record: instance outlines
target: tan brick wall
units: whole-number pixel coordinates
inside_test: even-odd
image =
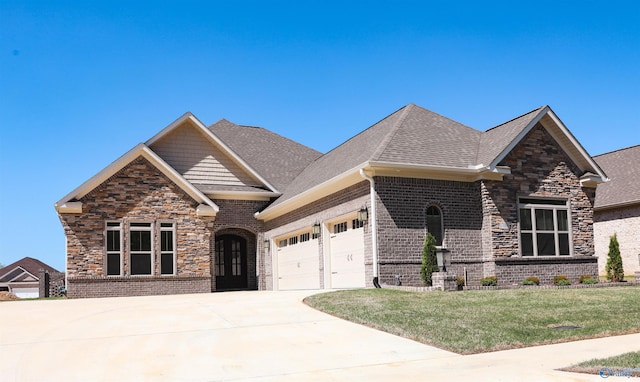
[[[595,251],[598,258],[598,270],[601,275],[606,274],[605,269],[608,256],[608,250],[610,238],[614,233],[617,234],[624,270],[626,275],[630,275],[640,271],[640,204],[634,206],[596,211],[595,216],[594,230],[595,244]]]

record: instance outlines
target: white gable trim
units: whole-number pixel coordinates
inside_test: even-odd
[[[150,147],[154,143],[178,127],[184,124],[184,122],[188,120],[192,122],[213,144],[218,146],[225,154],[232,158],[232,160],[239,164],[242,169],[246,171],[266,186],[273,192],[280,192],[258,173],[254,170],[209,129],[198,119],[191,113],[188,112],[182,116],[165,128],[148,140],[145,144]]]
[[[97,174],[69,193],[55,204],[56,210],[60,213],[81,213],[81,202],[72,202],[72,200],[81,198],[90,192],[134,160],[142,156],[196,201],[209,207],[202,209],[207,211],[203,216],[214,216],[219,211],[219,207],[183,177],[143,143],[140,143]]]
[[[548,106],[545,106],[530,122],[518,135],[487,167],[491,169],[495,168],[515,147],[542,118],[546,113],[546,112],[550,110]]]
[[[549,106],[545,106],[518,135],[488,166],[489,169],[497,169],[498,165],[533,128],[537,124],[546,116],[548,115],[562,135],[566,137],[572,147],[570,149],[565,147],[555,132],[545,126],[548,132],[575,162],[580,165],[576,159],[588,164],[589,168],[583,168],[583,170],[591,170],[596,172],[597,177],[594,177],[589,184],[594,181],[597,183],[609,181],[603,171],[590,156],[582,146],[575,138],[568,129],[551,109]],[[572,151],[575,150],[578,154],[580,158],[573,158]]]

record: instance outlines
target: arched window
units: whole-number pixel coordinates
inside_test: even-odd
[[[442,211],[436,206],[432,205],[427,208],[426,214],[426,218],[427,232],[431,233],[435,237],[436,241],[436,246],[442,246],[444,233],[442,221]]]

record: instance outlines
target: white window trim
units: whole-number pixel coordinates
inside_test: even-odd
[[[107,220],[105,223],[105,229],[104,233],[105,243],[104,250],[105,250],[104,273],[105,277],[121,277],[123,274],[123,261],[124,263],[123,244],[124,239],[123,230],[123,225],[121,221],[113,220]],[[108,231],[120,231],[119,250],[117,251],[108,251],[107,243]],[[116,275],[108,275],[108,255],[111,254],[116,254],[116,252],[119,256],[119,273]],[[112,226],[110,227],[109,224],[118,224],[118,227]]]
[[[151,235],[151,248],[150,254],[151,270],[150,274],[132,274],[132,256],[139,254],[147,254],[147,251],[142,252],[138,251],[132,251],[129,242],[128,251],[129,263],[129,267],[128,272],[130,276],[135,277],[153,277],[154,273],[155,255],[154,224],[152,221],[138,220],[132,220],[128,222],[128,227],[129,231],[127,233],[130,242],[130,236],[132,231],[149,231]],[[132,227],[132,224],[149,224],[149,227]]]
[[[569,199],[563,199],[542,198],[534,197],[519,197],[517,216],[518,214],[519,230],[518,238],[519,252],[520,256],[527,258],[530,257],[550,258],[563,257],[573,257],[573,249],[571,217],[571,212],[569,206]],[[537,241],[537,233],[554,233],[554,247],[555,255],[541,256],[538,254]],[[535,214],[536,209],[553,210],[553,218],[554,230],[537,230]],[[533,256],[524,256],[522,252],[522,233],[532,233]],[[531,230],[523,230],[520,214],[521,209],[529,209],[531,212]],[[559,235],[564,233],[568,234],[569,255],[560,255],[559,242]],[[557,211],[567,211],[567,231],[562,231],[558,230]],[[566,205],[550,204],[544,204],[544,200],[553,201],[564,201]],[[521,203],[520,199],[532,199],[540,201],[540,203]]]
[[[177,273],[177,234],[176,225],[175,221],[161,220],[158,225],[160,230],[158,237],[159,238],[158,249],[160,253],[159,274],[161,276],[175,276]],[[166,231],[172,232],[172,250],[171,248],[173,267],[172,265],[173,272],[170,274],[162,274],[162,255],[168,252],[162,251],[162,232],[168,232]],[[163,227],[162,224],[171,224],[171,227]]]

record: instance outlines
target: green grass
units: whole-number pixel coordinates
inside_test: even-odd
[[[331,292],[308,297],[305,301],[314,308],[348,320],[411,339],[462,354],[468,354],[615,335],[640,332],[640,289],[632,287],[529,290],[524,289],[452,292],[409,292],[386,289],[366,289]],[[574,325],[582,329],[562,330],[550,328],[559,325]]]
[[[594,359],[580,363],[571,367],[563,369],[567,371],[588,373],[595,374],[599,374],[601,371],[607,373],[613,373],[627,369],[637,369],[633,371],[633,376],[640,377],[640,351],[637,351],[602,359]],[[631,374],[632,370],[626,370]],[[607,370],[602,370],[606,368]]]

